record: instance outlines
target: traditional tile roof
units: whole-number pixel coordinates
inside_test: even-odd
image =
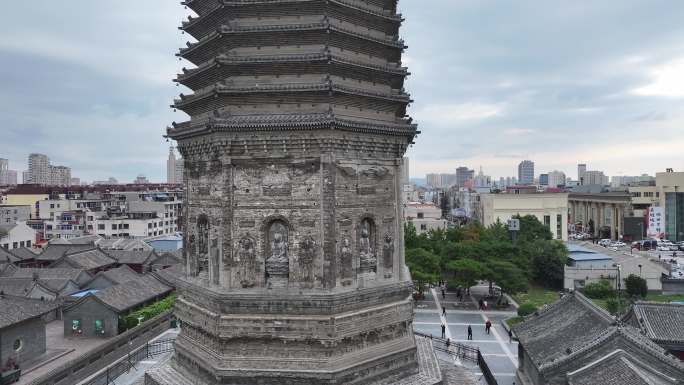
[[[97,278],[98,276],[102,276],[114,284],[118,284],[137,279],[141,276],[125,264],[123,266],[105,271],[100,272],[93,277],[93,280]]]
[[[18,268],[9,276],[19,278],[57,279],[62,279],[71,280],[78,283],[80,277],[84,274],[89,277],[89,273],[83,269],[79,268]]]
[[[598,308],[588,299],[579,293],[575,292],[566,295],[561,299],[525,319],[524,321],[514,327],[514,332],[534,363],[538,367],[551,363],[563,357],[587,343],[592,341],[609,327],[614,321],[608,313]]]
[[[673,343],[684,344],[684,304],[648,302],[636,302],[625,317],[625,321],[644,332],[646,336],[658,343]]]
[[[13,297],[5,295],[0,296],[0,329],[31,319],[39,317],[57,308],[61,304],[54,302]]]
[[[642,361],[621,349],[618,349],[613,352],[575,371],[568,373],[568,385],[594,385],[598,384],[605,385],[674,385],[678,383],[676,378],[667,376],[659,372]]]
[[[43,261],[55,261],[61,258],[67,254],[71,254],[87,250],[91,250],[96,247],[92,245],[61,245],[49,244],[43,251],[43,252],[36,256],[36,260]]]
[[[111,287],[97,292],[93,295],[103,303],[117,312],[123,312],[136,307],[156,297],[162,296],[172,291],[173,288],[164,284],[154,277],[150,275],[146,275]]]
[[[101,239],[96,242],[96,245],[100,248],[104,250],[152,250],[154,249],[142,240],[138,239],[119,238],[117,239]]]
[[[117,263],[115,259],[109,256],[99,249],[94,249],[85,251],[65,255],[61,260],[70,266],[81,269],[88,270],[93,270],[113,265]],[[54,263],[61,263],[58,261]]]
[[[14,263],[20,261],[21,259],[9,251],[1,247],[0,248],[0,263]]]
[[[37,283],[31,278],[24,278],[2,277],[0,280],[0,291],[5,295],[21,297],[26,297]]]
[[[123,264],[144,264],[149,261],[156,256],[154,250],[103,250],[103,252],[120,263]]]
[[[70,244],[75,245],[92,245],[97,244],[95,243],[103,238],[98,235],[87,235],[83,236],[74,238],[68,240]]]
[[[36,258],[38,254],[30,249],[31,248],[19,248],[11,250],[11,253],[17,257],[22,260],[27,260],[34,259]]]

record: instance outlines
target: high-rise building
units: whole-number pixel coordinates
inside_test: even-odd
[[[549,174],[547,173],[543,173],[539,175],[539,185],[542,186],[549,186]]]
[[[609,181],[608,177],[604,175],[603,171],[595,171],[589,170],[584,172],[583,181],[582,179],[584,185],[608,185]]]
[[[11,170],[9,170],[9,163],[8,159],[0,158],[0,186],[9,185],[10,185],[9,180],[9,174]],[[15,180],[16,178],[16,171],[15,173]],[[13,184],[16,184],[16,180],[15,183]]]
[[[141,174],[136,177],[136,178],[133,182],[133,184],[148,184],[150,183],[146,176]]]
[[[56,166],[48,165],[49,179],[49,185],[56,186],[71,186],[71,170],[69,167],[61,166]]]
[[[429,186],[434,188],[441,187],[441,179],[440,174],[431,173],[426,175],[426,184]]]
[[[578,164],[578,180],[580,185],[584,185],[585,174],[587,170],[587,165],[585,164]]]
[[[190,121],[171,126],[166,134],[177,143],[189,170],[185,177],[189,203],[183,211],[186,275],[178,278],[179,296],[174,309],[183,326],[175,344],[174,362],[146,372],[146,385],[189,384],[359,384],[400,383],[443,384],[438,362],[431,349],[422,349],[430,340],[415,338],[411,326],[413,313],[412,284],[404,262],[400,186],[402,160],[418,129],[406,115],[410,97],[403,90],[407,69],[400,66],[404,44],[397,36],[403,18],[396,11],[397,1],[291,1],[233,1],[228,5],[205,0],[183,2],[199,15],[182,25],[183,30],[200,41],[182,49],[179,55],[198,66],[178,75],[177,82],[191,88],[195,94],[176,99],[174,106],[190,115]]]
[[[175,170],[175,180],[177,184],[182,184],[183,182],[184,167],[184,163],[183,158],[180,157],[176,159]]]
[[[167,183],[174,184],[178,183],[176,177],[176,158],[173,146],[169,146],[169,152],[168,157],[166,162],[167,176]]]
[[[7,170],[6,177],[6,185],[12,186],[18,184],[18,178],[17,171],[15,170]]]
[[[528,160],[524,160],[519,164],[518,169],[518,183],[521,185],[530,185],[534,183],[535,176],[534,167],[534,162]]]
[[[31,182],[30,171],[27,170],[22,172],[22,184],[30,184]]]
[[[49,158],[43,154],[31,153],[28,159],[29,182],[33,184],[47,185],[51,185],[51,177],[49,168],[50,164]]]
[[[474,179],[475,171],[466,167],[462,166],[463,167],[458,167],[456,170],[456,185],[459,187],[464,187],[467,180],[471,180]]]
[[[556,170],[555,170],[548,173],[548,186],[551,187],[556,188],[560,186],[565,186],[566,184],[566,176],[564,172]]]

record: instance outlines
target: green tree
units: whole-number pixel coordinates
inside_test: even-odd
[[[520,230],[517,235],[519,242],[531,242],[537,240],[549,240],[553,239],[550,229],[539,221],[536,216],[530,215],[522,216],[518,215],[518,216],[513,217],[520,220]]]
[[[518,307],[517,312],[518,316],[523,317],[531,314],[537,311],[537,307],[532,303],[528,302],[522,304]]]
[[[423,293],[423,288],[426,283],[435,282],[439,280],[440,272],[440,260],[438,256],[425,249],[419,248],[415,249],[406,249],[406,262],[413,279],[418,287],[419,292]]]
[[[470,259],[458,259],[449,261],[446,265],[449,276],[449,284],[455,286],[470,287],[475,285],[479,279],[484,278],[484,265],[478,261]]]
[[[494,281],[502,290],[502,291],[510,294],[514,294],[528,290],[529,284],[528,279],[522,269],[510,262],[502,260],[493,259],[486,262],[486,268],[487,280],[490,281],[490,286]]]
[[[615,297],[616,293],[612,286],[610,282],[606,280],[600,280],[602,281],[587,284],[584,288],[584,292],[589,298],[596,299],[603,299]]]
[[[630,297],[638,297],[643,298],[647,296],[648,292],[648,288],[646,280],[634,274],[630,274],[625,280],[626,287],[626,291]]]
[[[548,288],[559,289],[563,288],[564,272],[564,267],[566,263],[568,252],[566,247],[560,241],[542,241],[538,240],[533,243],[533,251],[531,259],[532,275],[532,279],[538,284]]]
[[[620,309],[620,303],[618,299],[616,298],[608,298],[606,301],[606,309],[612,314],[617,314]]]

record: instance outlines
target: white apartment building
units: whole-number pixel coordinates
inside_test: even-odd
[[[531,193],[527,194],[481,194],[482,225],[489,226],[499,221],[505,223],[515,216],[522,216],[531,215],[536,216],[539,221],[548,227],[555,239],[566,241],[568,240],[568,193]]]
[[[433,230],[442,229],[446,229],[447,225],[447,220],[442,218],[442,210],[432,203],[412,202],[408,202],[404,210],[404,215],[405,221],[412,223],[419,234]]]
[[[22,222],[9,225],[0,225],[0,247],[9,250],[26,247],[30,248],[35,241],[37,232]]]
[[[548,186],[551,187],[556,188],[560,186],[565,186],[566,184],[566,176],[564,172],[556,170],[555,170],[548,173]]]

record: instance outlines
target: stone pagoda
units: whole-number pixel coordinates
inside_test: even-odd
[[[440,372],[432,350],[412,334],[412,284],[404,261],[401,195],[402,157],[418,131],[405,111],[411,100],[403,87],[407,69],[400,64],[405,45],[398,35],[403,18],[396,11],[398,0],[189,0],[182,3],[198,14],[184,22],[181,29],[196,39],[177,54],[195,66],[184,70],[175,81],[193,90],[191,95],[181,94],[172,107],[188,113],[190,120],[169,126],[167,136],[177,141],[185,163],[186,204],[183,214],[186,272],[176,283],[179,297],[174,311],[183,324],[172,363],[147,373],[146,384],[314,385],[327,384],[442,384]]]

